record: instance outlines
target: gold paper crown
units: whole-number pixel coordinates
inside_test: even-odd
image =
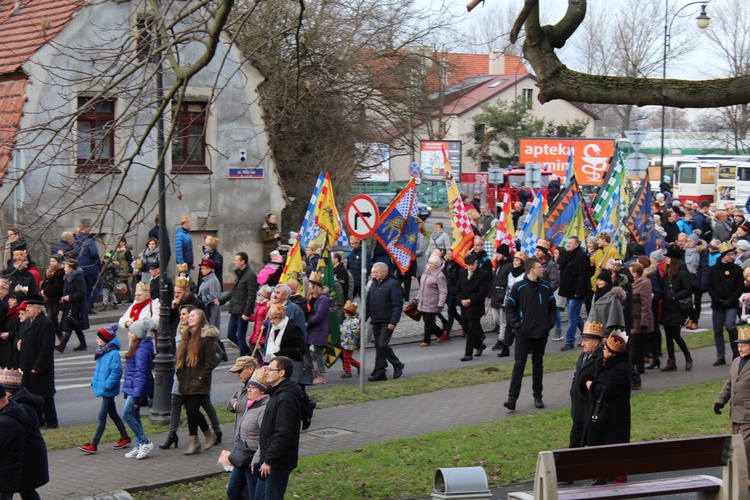
[[[206,235],[204,238],[204,243],[208,245],[210,245],[217,246],[219,241],[216,237],[210,235]]]
[[[0,385],[5,386],[20,386],[22,382],[23,372],[22,370],[11,369],[7,368],[0,369]]]
[[[312,272],[309,277],[308,280],[310,282],[322,285],[323,281],[323,276],[321,273],[317,272]]]
[[[182,276],[178,276],[175,280],[174,286],[177,287],[186,289],[189,288],[190,282],[190,281],[189,277]]]
[[[0,287],[3,288],[9,289],[11,284],[9,280],[5,278],[0,278]]]
[[[17,251],[13,251],[13,259],[16,260],[23,260],[27,258],[28,254],[29,253],[25,250],[15,250]]]
[[[743,325],[738,327],[738,335],[737,342],[744,343],[750,343],[750,325]]]
[[[590,322],[585,322],[582,334],[589,335],[595,335],[601,337],[603,336],[603,324],[596,322]]]
[[[177,264],[177,269],[178,273],[186,273],[188,270],[188,264],[186,263],[182,263],[184,264]]]
[[[147,294],[150,294],[150,284],[142,283],[144,282],[139,282],[136,287],[136,290],[139,291],[143,292]]]
[[[134,269],[139,271],[143,269],[143,261],[139,259],[137,259],[133,261],[133,265]]]
[[[29,287],[27,286],[23,286],[19,284],[17,284],[14,290],[16,292],[21,292],[25,294],[28,294]]]
[[[718,249],[721,255],[729,251],[735,251],[734,247],[732,246],[730,242],[723,242],[719,244]]]
[[[619,330],[612,331],[607,339],[606,344],[608,349],[613,352],[618,353],[624,352],[626,348],[628,337],[623,331]]]
[[[358,304],[349,300],[345,303],[344,307],[344,311],[352,315],[356,315],[358,307]]]

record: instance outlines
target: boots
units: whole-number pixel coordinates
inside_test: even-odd
[[[326,378],[324,373],[318,372],[314,372],[313,385],[321,385],[326,383]]]
[[[178,441],[179,439],[176,431],[170,431],[167,439],[165,443],[159,446],[160,449],[167,449],[171,448],[171,445],[174,444],[176,449],[178,446]]]
[[[500,352],[496,355],[499,357],[508,357],[509,355],[509,347],[505,344],[503,342],[500,348]]]
[[[187,450],[183,455],[192,455],[201,453],[201,448],[199,440],[197,435],[189,435],[189,445]]]
[[[685,354],[686,362],[686,363],[685,367],[686,371],[690,371],[692,369],[693,365],[693,360],[690,354]]]
[[[208,430],[203,432],[205,440],[204,450],[208,450],[212,447],[213,447],[216,442],[216,436],[213,431],[212,429],[208,429]]]
[[[450,339],[450,333],[448,330],[444,330],[442,334],[438,339],[437,342],[440,343],[444,342],[445,341],[449,341]]]
[[[666,366],[659,371],[665,372],[670,371],[676,371],[677,367],[676,368],[676,363],[674,358],[669,358],[667,361]]]
[[[645,368],[650,369],[659,369],[660,367],[660,361],[658,357],[659,356],[654,355],[651,360],[651,363]]]

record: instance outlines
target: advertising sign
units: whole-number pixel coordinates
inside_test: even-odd
[[[568,160],[571,144],[573,149],[573,157],[576,177],[580,185],[600,185],[606,173],[615,148],[615,141],[611,139],[565,138],[521,138],[520,143],[520,161],[522,165],[528,162],[541,162],[543,169],[549,170],[560,176],[564,176],[568,167]]]
[[[360,169],[357,173],[357,177],[361,180],[367,182],[390,182],[390,148],[388,144],[369,143],[371,144],[359,143],[356,146],[361,154],[361,158]]]
[[[422,170],[422,180],[445,181],[445,176],[443,147],[447,153],[451,170],[454,178],[460,179],[461,171],[461,141],[421,141],[420,162]]]

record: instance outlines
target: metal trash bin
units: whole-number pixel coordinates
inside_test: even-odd
[[[456,468],[441,468],[436,470],[434,482],[434,489],[431,495],[431,499],[476,499],[493,498],[489,488],[486,474],[482,467],[460,467]]]

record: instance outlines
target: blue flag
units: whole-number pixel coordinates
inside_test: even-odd
[[[406,273],[416,256],[418,227],[417,219],[418,211],[418,200],[415,179],[413,177],[407,185],[392,201],[380,217],[374,236],[386,250],[402,273]]]

